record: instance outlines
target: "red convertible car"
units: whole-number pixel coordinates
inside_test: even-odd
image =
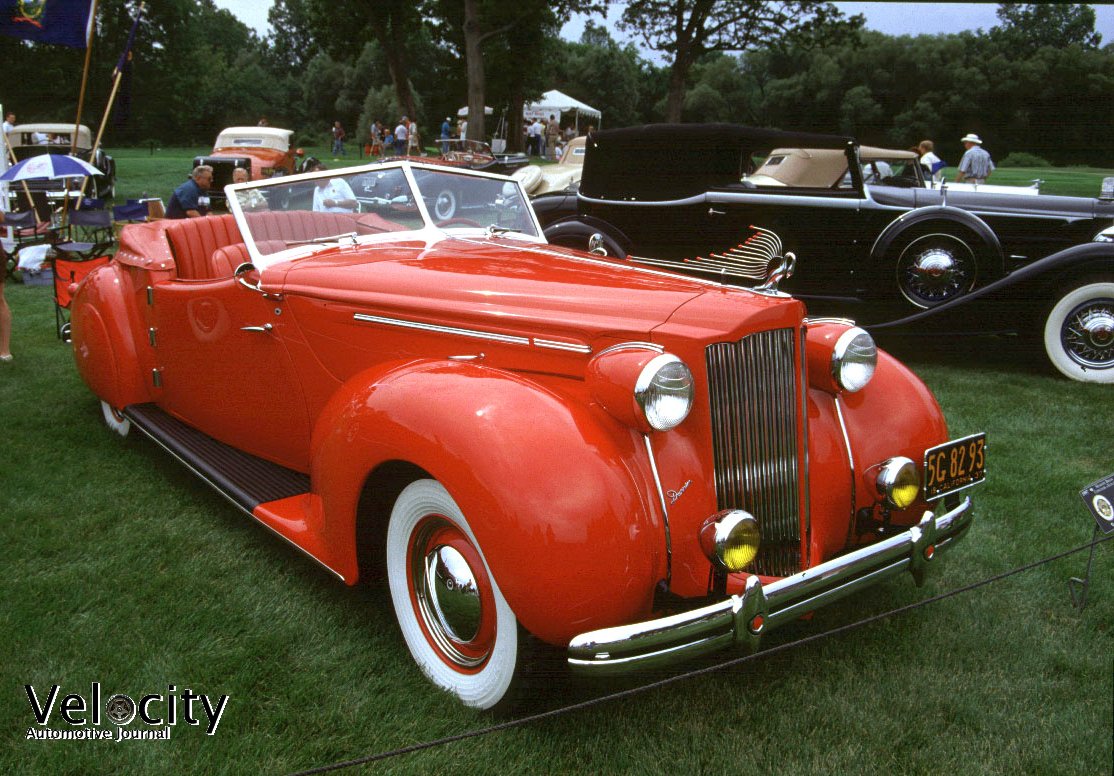
[[[234,503],[347,584],[385,577],[405,642],[423,672],[466,704],[487,709],[510,697],[528,638],[559,646],[577,671],[609,673],[668,663],[733,644],[754,649],[765,632],[882,579],[908,570],[917,582],[971,524],[969,488],[985,474],[985,436],[950,440],[942,411],[924,384],[849,321],[808,318],[804,305],[776,289],[793,264],[770,234],[755,235],[754,250],[768,265],[766,281],[753,291],[548,244],[520,184],[504,176],[400,161],[228,186],[232,214],[127,226],[114,261],[90,275],[77,290],[72,315],[74,360],[112,429],[122,434],[137,427]],[[446,187],[467,193],[453,219],[435,221],[431,206]]]

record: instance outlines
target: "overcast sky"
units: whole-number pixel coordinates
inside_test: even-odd
[[[988,29],[997,24],[997,3],[927,3],[905,2],[835,2],[836,6],[848,14],[863,14],[867,20],[867,27],[890,35],[915,34],[954,33],[965,30]],[[262,35],[268,33],[267,13],[273,4],[268,0],[213,0],[217,6],[228,10]],[[1114,5],[1094,5],[1096,12],[1096,30],[1103,35],[1103,44],[1114,42]],[[577,40],[584,26],[584,19],[574,19],[562,29],[562,37]],[[616,2],[610,6],[610,18],[617,18],[621,13],[621,6]],[[616,39],[621,39],[618,34],[612,32]]]

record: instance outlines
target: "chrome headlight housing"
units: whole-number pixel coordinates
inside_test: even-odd
[[[836,383],[845,391],[856,392],[865,387],[873,377],[877,362],[877,348],[871,335],[859,327],[848,328],[839,338],[832,351],[831,372]]]
[[[691,371],[679,358],[671,354],[661,354],[648,362],[643,368],[636,381],[634,391],[635,399],[645,416],[646,422],[655,430],[666,431],[674,428],[684,421],[692,407],[694,395],[694,381]]]
[[[914,462],[907,457],[899,456],[887,460],[881,466],[875,480],[875,485],[879,494],[890,507],[898,509],[906,509],[916,501],[921,491],[921,481]]]

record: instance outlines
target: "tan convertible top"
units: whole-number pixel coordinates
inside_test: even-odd
[[[762,165],[746,179],[758,185],[781,186],[811,188],[831,188],[839,182],[847,171],[847,158],[843,150],[831,149],[779,148],[773,150]],[[860,146],[860,160],[865,163],[880,160],[917,159],[917,154],[913,152],[867,146]]]

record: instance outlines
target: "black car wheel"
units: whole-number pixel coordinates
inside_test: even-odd
[[[1114,281],[1102,280],[1069,287],[1060,294],[1045,320],[1043,338],[1046,352],[1053,366],[1067,377],[1084,382],[1114,383]]]
[[[896,263],[896,278],[899,291],[906,300],[918,308],[930,308],[967,293],[974,286],[978,272],[978,264],[974,252],[966,242],[956,235],[944,232],[932,232],[915,237],[903,247]]]

